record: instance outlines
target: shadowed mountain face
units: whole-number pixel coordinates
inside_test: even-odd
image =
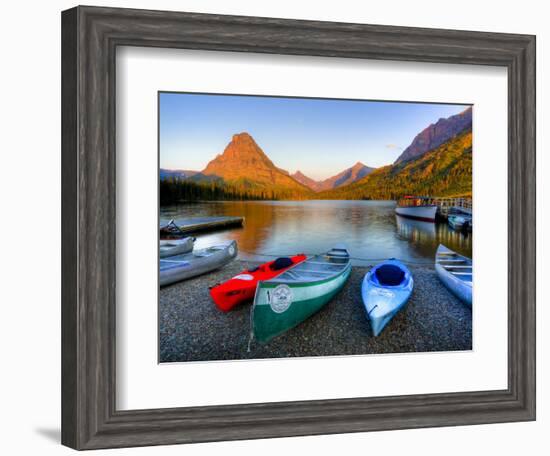
[[[316,181],[306,176],[298,170],[292,177],[313,190],[317,192],[336,188],[351,184],[361,179],[376,169],[369,167],[358,161],[353,167],[347,169],[336,175],[322,181]]]
[[[404,162],[421,156],[427,152],[434,149],[467,129],[472,129],[472,108],[470,107],[463,112],[445,119],[439,119],[435,124],[431,124],[416,136],[412,142],[395,161],[394,164]]]

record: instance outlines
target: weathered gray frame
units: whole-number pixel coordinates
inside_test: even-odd
[[[91,7],[78,7],[62,12],[62,443],[77,449],[86,449],[244,439],[535,420],[535,36],[382,26]],[[115,112],[115,49],[120,45],[339,57],[503,66],[508,69],[509,99],[509,217],[509,305],[508,388],[504,390],[386,397],[144,410],[117,411],[115,405]]]

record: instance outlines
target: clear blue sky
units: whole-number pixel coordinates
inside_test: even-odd
[[[468,106],[462,105],[337,100],[226,95],[215,95],[176,93],[159,93],[160,131],[160,168],[202,170],[217,154],[221,154],[234,133],[248,132],[276,166],[293,173],[298,169],[311,178],[322,179],[332,176],[360,161],[369,166],[378,167],[392,163],[420,131],[437,120],[463,111]]]

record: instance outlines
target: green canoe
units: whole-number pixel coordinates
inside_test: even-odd
[[[303,262],[289,269],[282,274],[272,279],[258,283],[251,315],[252,335],[258,342],[266,342],[294,327],[322,308],[326,304],[343,288],[351,272],[350,256],[345,247],[337,246],[325,254],[314,256]]]

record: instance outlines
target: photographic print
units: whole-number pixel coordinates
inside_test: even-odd
[[[472,105],[458,104],[171,92],[158,92],[159,165],[159,363],[179,362],[472,350],[472,133]]]

